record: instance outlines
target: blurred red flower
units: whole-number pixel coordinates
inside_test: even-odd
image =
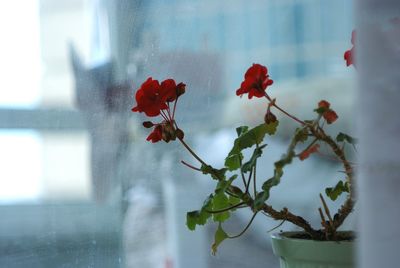
[[[325,108],[322,114],[323,118],[327,121],[328,124],[330,124],[334,122],[338,119],[338,116],[334,110],[330,109],[330,103],[324,100],[321,100],[318,104],[318,108]]]
[[[156,125],[154,129],[149,135],[146,139],[147,141],[151,141],[153,143],[160,141],[162,138],[162,125]]]
[[[315,144],[301,153],[300,152],[299,159],[302,161],[306,159],[313,153],[317,152],[320,146],[319,144]]]
[[[356,66],[355,63],[354,59],[355,53],[355,47],[354,47],[356,35],[356,31],[354,30],[353,29],[352,34],[351,42],[353,46],[350,50],[345,51],[344,56],[344,58],[346,62],[346,66],[348,66],[352,65]]]
[[[253,64],[246,72],[244,78],[246,79],[241,83],[241,87],[236,91],[236,95],[241,96],[248,93],[248,98],[250,99],[254,96],[259,98],[265,96],[265,91],[268,86],[273,84],[273,80],[269,79],[268,71],[266,67],[259,64]]]

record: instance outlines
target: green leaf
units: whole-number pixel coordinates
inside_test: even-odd
[[[336,139],[338,142],[342,142],[345,141],[349,143],[354,145],[355,144],[359,141],[355,138],[341,132],[337,135]]]
[[[233,154],[229,156],[225,159],[225,166],[231,171],[239,169],[240,167],[241,159],[242,161],[243,157],[242,153],[236,153],[238,154]]]
[[[205,211],[203,210],[200,211],[196,210],[197,211],[192,211],[187,213],[186,220],[186,224],[189,230],[193,231],[196,227],[196,225],[204,225],[207,221],[207,220],[211,215]]]
[[[245,173],[250,172],[256,164],[256,160],[262,155],[262,150],[267,146],[265,143],[264,145],[257,147],[254,149],[253,154],[249,161],[243,164],[242,171]]]
[[[270,189],[280,183],[280,180],[283,175],[283,167],[287,164],[291,163],[294,153],[295,152],[291,151],[286,155],[284,155],[282,159],[274,163],[275,168],[273,177],[264,182],[262,186],[263,192],[260,193],[256,198],[256,207],[258,207],[262,205],[269,198],[270,194]]]
[[[196,228],[197,220],[199,216],[199,211],[190,211],[192,212],[187,212],[186,220],[186,224],[189,230],[193,231]]]
[[[236,127],[237,136],[239,137],[243,134],[247,132],[249,127],[247,126],[241,126],[237,128]]]
[[[334,201],[344,192],[349,192],[349,186],[348,182],[343,183],[343,181],[339,181],[336,185],[335,187],[326,188],[325,191],[326,195],[332,200]]]
[[[267,182],[264,182],[262,186],[263,192],[260,192],[260,195],[257,195],[255,202],[255,206],[258,207],[262,205],[268,199],[270,195],[270,189],[280,183],[280,178],[282,177],[283,173],[283,168],[281,167],[277,167],[274,172],[274,176],[266,181]]]
[[[229,196],[228,198],[229,206],[233,206],[239,204],[241,201],[242,200],[238,198],[233,196]],[[233,210],[235,210],[234,208]]]
[[[281,178],[283,174],[283,170],[284,164],[285,164],[283,160],[278,160],[280,161],[275,162],[274,176],[266,181],[262,186],[262,188],[264,191],[268,191],[274,186],[278,185],[280,182],[280,178]]]
[[[211,175],[213,179],[217,180],[221,180],[225,179],[225,174],[228,168],[216,169],[209,165],[202,165],[201,168],[201,172],[202,170],[203,174],[209,174]]]
[[[220,225],[219,223],[218,228],[215,233],[214,239],[214,243],[212,245],[212,254],[215,255],[216,255],[217,249],[220,244],[226,239],[228,238],[228,236],[224,230],[222,228],[221,223]]]
[[[246,132],[236,139],[234,143],[234,147],[232,149],[230,154],[229,155],[238,153],[242,151],[243,149],[248,148],[256,144],[260,144],[264,138],[266,134],[273,135],[276,131],[278,125],[278,121],[268,124],[263,123]]]
[[[220,210],[229,207],[229,200],[227,196],[226,196],[224,192],[220,192],[214,196],[212,204],[212,209],[215,210]],[[213,220],[217,222],[223,222],[229,218],[230,216],[230,212],[228,211],[223,211],[225,212],[218,213],[214,213],[213,216]]]
[[[193,211],[187,213],[186,220],[186,224],[189,230],[195,230],[197,224],[198,225],[204,225],[211,216],[211,214],[207,212],[207,210],[211,210],[212,208],[213,195],[212,194],[208,196],[208,197],[204,202],[201,210],[197,210]]]
[[[204,210],[195,210],[197,211],[192,211],[187,213],[186,222],[186,224],[189,230],[195,230],[197,224],[198,225],[202,225],[206,224],[207,220],[212,215]]]
[[[210,194],[207,198],[203,203],[202,210],[210,210],[212,207],[212,203],[214,196],[213,194]]]
[[[241,131],[240,132],[241,135],[234,141],[234,145],[230,152],[225,160],[225,166],[231,171],[240,168],[240,162],[243,157],[240,152],[244,149],[251,147],[256,144],[260,144],[264,138],[266,134],[273,135],[276,131],[278,124],[278,120],[269,124],[264,123],[257,126],[245,132]]]

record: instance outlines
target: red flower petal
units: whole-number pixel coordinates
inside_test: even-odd
[[[136,93],[135,97],[137,104],[136,106],[132,108],[132,112],[144,112],[148,116],[153,117],[159,115],[162,109],[167,109],[167,105],[160,94],[160,85],[158,81],[154,80],[150,77],[143,83]]]
[[[338,116],[335,111],[331,110],[329,110],[324,113],[323,114],[324,119],[326,120],[328,124],[332,124],[334,122],[338,119]]]
[[[301,154],[300,152],[299,159],[302,161],[306,159],[313,153],[317,152],[320,146],[319,144],[315,144],[306,150],[304,150]]]
[[[151,141],[153,143],[160,141],[162,138],[162,127],[161,125],[157,125],[154,129],[149,135],[146,139],[147,141]]]
[[[354,59],[355,57],[355,46],[356,36],[356,32],[354,29],[352,32],[351,42],[353,45],[353,47],[349,50],[345,51],[344,55],[344,59],[346,62],[346,66],[354,65],[352,66],[356,67]]]
[[[252,78],[261,78],[266,76],[268,71],[266,67],[262,65],[258,64],[254,64],[246,71],[245,75],[245,79]]]
[[[172,102],[173,101],[177,98],[176,89],[176,84],[174,80],[172,79],[168,79],[166,80],[165,80],[161,83],[160,92],[162,99],[168,102]]]
[[[321,108],[328,108],[330,107],[330,103],[325,100],[321,100],[318,104],[318,107]]]
[[[350,49],[352,50],[347,50],[344,54],[344,58],[346,62],[346,66],[350,66],[350,65],[354,64],[353,58],[354,48]]]

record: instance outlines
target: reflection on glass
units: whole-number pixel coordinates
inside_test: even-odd
[[[0,162],[2,166],[1,170],[2,172],[0,182],[0,203],[6,203],[36,201],[42,196],[43,186],[42,175],[43,177],[43,171],[42,146],[40,136],[34,131],[3,131],[0,132],[0,148],[2,148],[0,154]]]
[[[39,1],[35,0],[29,1],[18,0],[16,1],[0,1],[0,31],[1,35],[0,54],[0,73],[3,74],[1,78],[0,105],[10,107],[31,107],[37,105],[40,98],[40,87],[41,65],[40,42],[39,38],[40,34],[39,21]]]

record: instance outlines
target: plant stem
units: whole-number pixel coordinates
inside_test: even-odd
[[[326,135],[323,129],[319,129],[319,133],[314,130],[314,136],[322,140],[330,146],[332,150],[336,155],[342,162],[343,166],[344,166],[347,177],[347,180],[350,186],[350,193],[349,193],[352,199],[352,191],[353,193],[352,182],[353,175],[352,168],[350,163],[346,158],[344,152],[336,143],[330,136]]]
[[[246,203],[242,202],[240,203],[239,203],[230,207],[224,208],[225,209],[215,210],[206,210],[208,209],[204,210],[209,213],[214,214],[225,212],[238,207]]]
[[[249,175],[246,186],[245,190],[245,194],[249,193],[248,192],[251,180],[253,171],[253,168],[252,168]]]
[[[276,220],[285,220],[290,222],[304,229],[306,233],[308,233],[313,239],[317,240],[321,240],[321,232],[314,229],[311,226],[305,219],[292,213],[286,208],[285,208],[280,211],[275,210],[272,206],[265,204],[264,204],[262,208],[262,210]]]
[[[225,193],[231,196],[236,198],[240,198],[240,197],[232,193],[227,190],[226,189]]]
[[[333,220],[330,213],[329,209],[321,193],[320,195],[319,195],[324,208],[326,214],[329,220],[329,222],[332,228],[334,228],[333,224]]]
[[[165,121],[169,121],[169,118],[168,117],[163,110],[160,110],[160,115],[162,116]]]
[[[242,160],[240,156],[239,158],[240,166],[240,170],[243,183],[245,188],[247,187],[247,186],[243,170],[242,169]]]
[[[184,139],[178,138],[180,141],[184,146],[192,155],[195,159],[199,161],[202,165],[207,166],[207,164],[191,149],[189,145],[185,144],[187,143],[182,140]],[[202,171],[203,170],[194,167],[188,164],[183,161],[182,162],[182,163],[187,165],[187,166],[196,170]],[[219,177],[219,175],[218,173],[214,173],[214,174],[218,179],[219,180],[223,180],[224,178]],[[227,190],[225,192],[230,195],[238,198],[239,197],[231,193]]]
[[[318,130],[313,128],[309,128],[312,134],[318,139],[323,141],[330,146],[332,150],[335,154],[341,161],[345,170],[347,177],[347,181],[349,185],[349,193],[348,197],[345,202],[337,212],[335,215],[333,220],[335,229],[337,229],[344,221],[347,217],[352,211],[355,203],[354,198],[354,193],[352,181],[353,177],[353,173],[352,168],[350,162],[346,158],[344,152],[331,137],[326,134],[323,129],[319,127]]]
[[[202,172],[202,170],[191,165],[182,160],[181,159],[181,163],[194,170]]]
[[[275,230],[281,226],[283,225],[286,220],[282,220],[282,222],[278,224],[278,225],[267,231],[267,233],[269,233]]]
[[[276,103],[275,101],[272,105],[277,109],[289,117],[296,121],[302,125],[305,125],[305,122],[290,114],[281,108],[276,104]],[[271,102],[272,102],[272,100],[266,92],[265,94],[266,98]]]
[[[175,100],[173,109],[172,118],[176,118],[174,117],[175,115],[175,113],[177,102],[179,98],[175,98],[177,99]]]
[[[232,236],[228,236],[228,238],[233,239],[239,237],[245,233],[252,223],[255,217],[258,213],[259,212],[255,212],[252,217],[248,224],[247,225],[242,232],[241,231],[238,235]]]
[[[180,141],[183,145],[190,153],[193,157],[201,163],[201,164],[206,166],[207,164],[192,150],[186,143],[183,139],[179,138]]]
[[[254,198],[256,197],[257,193],[256,177],[256,170],[257,160],[255,160],[254,172],[253,179],[253,190]],[[258,148],[258,145],[257,146]]]
[[[327,241],[329,238],[328,232],[329,233],[328,229],[329,229],[326,223],[326,220],[324,216],[323,212],[321,208],[318,208],[319,213],[321,218],[321,225],[324,227],[325,237]]]
[[[335,156],[330,155],[322,153],[318,151],[315,153],[322,157],[333,161],[340,162],[342,163],[342,160]],[[357,164],[357,163],[349,161],[346,161],[351,165],[356,166]],[[346,173],[345,170],[344,173]]]

